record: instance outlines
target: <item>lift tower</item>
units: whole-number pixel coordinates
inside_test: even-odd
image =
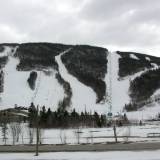
[[[108,118],[112,118],[112,53],[111,52],[107,53],[109,54],[108,57],[108,64],[109,62],[108,68],[109,66],[108,71],[109,84],[108,91],[108,101],[109,107],[107,115]]]

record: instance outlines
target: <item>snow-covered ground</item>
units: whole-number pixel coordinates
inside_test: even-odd
[[[139,152],[137,151],[133,152],[129,151],[121,151],[107,152],[65,152],[47,153],[40,153],[38,157],[34,156],[34,153],[0,153],[0,159],[7,160],[159,160],[160,150],[155,150],[157,151],[143,151]]]
[[[132,58],[138,60],[140,59],[134,54],[130,54],[130,58]]]
[[[58,104],[58,102],[63,100],[64,96],[64,91],[61,85],[60,85],[55,77],[56,72],[53,70],[52,69],[52,74],[50,76],[46,76],[44,72],[40,71],[39,70],[36,84],[36,88],[35,90],[31,101],[35,102],[33,103],[42,106],[44,105],[48,107],[51,107],[52,110],[55,110],[57,108]]]
[[[112,127],[110,128],[94,128],[64,129],[41,129],[41,143],[44,144],[60,144],[64,143],[64,141],[69,144],[77,144],[77,137],[76,131],[81,132],[80,137],[80,143],[102,143],[113,142],[115,141],[114,136],[113,128]],[[146,136],[150,133],[159,133],[160,135],[160,129],[159,122],[158,122],[154,124],[147,124],[143,126],[139,126],[117,127],[117,131],[118,141],[124,142],[125,141],[142,142],[146,141],[150,142],[155,141],[159,141],[160,143],[160,139],[159,137],[149,138]],[[25,125],[21,125],[21,132],[19,136],[19,141],[14,144],[29,144],[30,137],[29,135],[30,131],[33,131],[33,140],[35,144],[36,136],[36,132],[35,128],[34,131],[26,126]],[[12,144],[12,131],[9,125],[8,124],[7,137],[7,144]],[[2,134],[0,134],[0,145],[3,145],[4,143]],[[129,137],[128,139],[125,137]],[[0,130],[2,130],[1,127]]]
[[[130,138],[129,137],[128,141],[160,141],[160,138],[148,138],[147,135],[149,133],[160,133],[160,128],[158,124],[154,124],[156,125],[135,126],[125,127],[117,127],[117,135],[120,136],[135,136]],[[99,143],[112,142],[116,139],[114,139],[114,135],[113,128],[84,128],[78,130],[83,133],[80,134],[80,142],[83,143]],[[79,131],[76,129],[67,129],[65,130],[53,129],[51,130],[45,130],[43,133],[44,143],[50,144],[54,143],[55,144],[59,144],[63,143],[61,141],[60,135],[62,135],[62,137],[66,136],[66,142],[70,144],[76,144],[77,142],[76,136],[75,132]],[[118,138],[118,141],[126,141],[126,138],[122,137],[124,138]]]
[[[152,60],[148,57],[144,58],[149,61],[150,61]]]

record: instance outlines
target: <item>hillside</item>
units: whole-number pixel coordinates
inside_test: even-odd
[[[138,53],[130,52],[123,52],[119,51],[115,52],[111,52],[104,48],[85,45],[70,45],[46,43],[26,43],[22,44],[0,44],[0,109],[10,108],[9,107],[13,108],[15,104],[27,107],[32,102],[37,105],[49,107],[55,110],[59,107],[69,110],[74,108],[79,112],[83,111],[105,113],[109,112],[109,102],[112,101],[112,113],[123,112],[127,112],[129,118],[136,118],[141,119],[143,114],[144,119],[155,117],[158,113],[159,108],[160,70],[159,68],[160,64],[160,58]],[[110,88],[109,77],[112,81],[112,93],[109,89]],[[107,96],[112,94],[112,98]]]

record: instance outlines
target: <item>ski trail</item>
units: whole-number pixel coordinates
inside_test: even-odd
[[[4,75],[4,92],[0,94],[0,108],[2,109],[9,108],[13,108],[15,104],[19,105],[20,106],[29,106],[32,101],[35,105],[39,105],[41,106],[45,105],[47,108],[49,107],[53,110],[57,109],[58,102],[64,98],[64,91],[62,86],[58,83],[56,77],[55,79],[55,74],[56,74],[55,70],[51,68],[52,75],[47,75],[42,71],[37,71],[38,77],[37,76],[36,86],[35,90],[31,90],[29,86],[28,85],[27,80],[29,76],[31,71],[17,71],[17,66],[19,63],[19,59],[15,57],[14,57],[17,47],[13,48],[14,47],[5,47],[5,49],[2,54],[2,51],[0,54],[8,56],[8,61],[4,68],[3,67]]]
[[[109,103],[113,103],[112,104],[111,112],[114,114],[118,112],[121,112],[122,109],[124,104],[127,102],[125,101],[129,101],[129,97],[127,93],[128,91],[128,83],[119,81],[118,78],[119,78],[118,74],[119,70],[119,60],[120,56],[115,52],[109,52],[110,55],[107,55],[108,62],[107,67],[107,72],[105,78],[105,82],[107,87],[106,91],[108,96],[111,94],[111,97],[108,97],[107,108],[107,112],[109,112]],[[110,85],[110,80],[112,86],[108,86]],[[110,79],[111,77],[111,81]],[[110,62],[112,63],[109,63]]]
[[[34,101],[36,97],[40,86],[41,78],[41,72],[40,70],[38,77],[37,83],[34,94],[31,101],[32,102],[34,103]]]
[[[38,78],[35,91],[34,94],[34,103],[35,105],[39,105],[41,108],[44,104],[46,108],[50,107],[52,110],[56,110],[58,105],[59,101],[62,101],[64,97],[64,91],[62,86],[58,83],[56,77],[55,79],[56,70],[55,72],[53,68],[51,72],[51,75],[44,75],[46,74],[42,71],[38,71]]]
[[[4,54],[8,56],[8,61],[3,70],[4,72],[4,91],[1,95],[0,108],[5,108],[12,107],[16,104],[24,106],[28,106],[30,102],[29,103],[30,98],[33,93],[28,86],[28,85],[26,82],[27,79],[29,75],[29,72],[23,72],[17,71],[17,69],[16,68],[19,63],[19,59],[14,57],[14,53],[15,54],[18,47],[5,47]]]
[[[157,68],[157,65],[155,64],[151,64],[154,65],[154,68],[148,69],[147,68],[142,71],[139,72],[134,74],[134,75],[127,76],[122,79],[120,79],[118,74],[119,70],[119,58],[121,58],[122,57],[115,52],[110,52],[111,56],[108,56],[108,62],[110,57],[111,59],[111,68],[112,72],[111,76],[112,82],[112,112],[115,113],[121,113],[123,110],[124,105],[130,103],[131,100],[129,94],[130,81],[134,80],[135,78],[140,76],[144,73],[149,70],[152,70]],[[107,67],[108,71],[105,77],[105,81],[109,86],[109,76],[109,62]],[[107,88],[109,88],[108,85]],[[108,92],[110,92],[109,90]]]
[[[92,112],[96,111],[100,113],[104,113],[105,107],[99,104],[96,104],[96,95],[94,91],[91,88],[86,86],[82,83],[76,78],[70,74],[68,72],[66,68],[61,59],[61,56],[66,53],[69,52],[70,49],[63,52],[59,55],[55,57],[55,58],[57,62],[59,67],[59,71],[61,75],[64,80],[70,83],[72,90],[73,95],[72,98],[71,103],[72,101],[72,108],[75,108],[76,110],[76,111],[80,112],[85,110],[89,112],[91,111]]]

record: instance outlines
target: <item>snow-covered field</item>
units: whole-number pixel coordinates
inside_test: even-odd
[[[80,134],[80,143],[102,143],[111,142],[115,141],[114,136],[113,128],[83,128],[85,129],[76,130],[78,129],[74,129],[58,130],[60,129],[45,130],[42,137],[44,138],[43,141],[45,143],[50,144],[54,143],[55,144],[62,144],[60,136],[61,136],[63,140],[65,136],[66,140],[66,143],[72,144],[76,144],[77,142],[77,140],[75,132],[79,131],[83,133]],[[132,141],[136,142],[141,141],[160,141],[160,138],[148,138],[147,135],[149,133],[160,133],[160,128],[158,124],[154,124],[156,125],[135,126],[125,127],[117,127],[117,135],[120,136],[131,136],[131,138],[128,138],[128,141]],[[118,141],[122,141],[122,142],[127,140],[126,137],[122,137],[124,138],[118,138]]]
[[[83,128],[75,129],[77,128],[73,129],[46,129],[41,130],[40,134],[41,140],[40,140],[42,144],[61,144],[66,143],[71,145],[73,144],[77,144],[78,142],[77,136],[77,132],[80,132],[79,136],[80,138],[79,139],[80,143],[102,143],[113,142],[115,141],[114,136],[113,128]],[[148,124],[141,126],[139,126],[117,127],[117,131],[118,141],[123,142],[129,141],[138,142],[147,142],[160,141],[160,137],[150,138],[147,137],[147,134],[152,133],[159,133],[160,135],[160,122],[158,122],[154,124]],[[19,141],[14,144],[29,144],[30,138],[29,134],[31,130],[29,130],[27,126],[21,126],[21,132],[19,136]],[[10,126],[8,126],[7,135],[7,144],[12,144],[13,139],[12,138],[12,132],[10,128]],[[35,143],[36,137],[36,130],[33,130],[33,143]],[[2,132],[0,135],[0,145],[2,145],[6,142],[3,141]],[[2,131],[1,127],[0,131]]]
[[[160,156],[160,150],[155,150],[157,151],[146,151],[136,152],[124,151],[118,152],[120,151],[108,152],[66,152],[48,153],[40,153],[38,157],[34,156],[34,153],[0,153],[0,159],[7,160],[158,160],[160,159],[159,154]]]

